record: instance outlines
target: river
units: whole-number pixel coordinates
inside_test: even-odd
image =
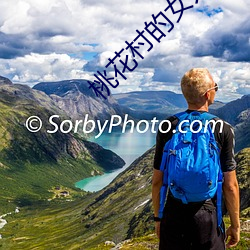
[[[7,216],[12,214],[12,212],[8,212],[10,213],[7,213],[3,215],[0,216],[0,229],[1,229],[7,224],[7,220],[3,219],[4,218]],[[16,207],[14,214],[15,213],[19,213],[20,212],[19,207]],[[0,233],[0,239],[2,239],[2,235]]]
[[[132,162],[155,144],[155,140],[156,134],[149,130],[145,133],[139,133],[135,130],[132,134],[128,131],[124,133],[114,131],[110,134],[106,133],[96,139],[94,138],[90,138],[90,141],[97,143],[103,147],[111,150],[117,154],[122,158],[123,158],[126,163],[124,167],[120,169],[114,171],[110,173],[106,173],[100,176],[96,176],[84,179],[76,183],[75,186],[83,190],[92,192],[100,190],[109,184],[116,176],[127,168]]]

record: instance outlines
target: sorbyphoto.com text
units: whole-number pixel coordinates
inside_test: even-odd
[[[83,119],[76,120],[72,121],[68,119],[58,122],[61,117],[58,115],[53,115],[49,117],[47,123],[50,124],[50,129],[45,130],[50,134],[53,134],[59,131],[60,132],[65,134],[70,133],[80,133],[87,134],[96,133],[95,138],[99,137],[105,132],[112,133],[113,129],[122,130],[119,132],[123,133],[127,132],[132,133],[135,131],[142,134],[148,132],[149,130],[153,133],[157,133],[158,129],[162,133],[168,133],[172,128],[172,123],[168,120],[159,120],[155,117],[150,120],[140,120],[137,122],[133,121],[135,120],[129,119],[129,114],[125,114],[123,118],[119,115],[112,115],[109,120],[102,121],[98,120],[89,119],[89,115],[86,114]],[[189,125],[187,120],[183,120],[178,124],[177,128],[173,130],[173,133],[179,132],[182,133],[186,133],[185,124],[187,124],[190,128],[191,132],[195,133],[199,133],[204,126],[205,133],[210,125],[213,133],[215,131],[215,127],[218,122],[220,125],[219,133],[222,133],[223,128],[223,124],[222,120],[208,120],[203,123],[199,120],[194,120]],[[33,133],[39,132],[43,126],[43,121],[37,116],[30,116],[26,121],[25,125],[28,130]]]

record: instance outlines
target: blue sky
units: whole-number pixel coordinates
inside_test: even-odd
[[[25,0],[9,0],[0,2],[0,75],[10,78],[15,83],[27,84],[31,86],[42,81],[53,81],[77,78],[93,80],[93,75],[97,69],[104,69],[109,57],[113,57],[115,51],[120,51],[125,45],[125,41],[132,41],[136,35],[136,30],[143,30],[145,21],[151,22],[151,15],[163,11],[167,6],[167,1],[161,0],[138,1],[128,0],[119,1],[115,0]],[[166,35],[159,43],[155,41],[153,49],[149,52],[144,52],[144,60],[138,60],[138,66],[133,72],[126,74],[128,80],[121,80],[119,87],[112,89],[112,93],[147,90],[170,90],[180,93],[179,83],[183,74],[192,67],[207,67],[220,87],[218,99],[224,101],[229,101],[250,93],[250,5],[249,1],[239,0],[235,1],[201,0],[195,6],[195,0],[182,0],[185,6],[193,4],[195,8],[185,11],[180,22],[176,24],[176,15],[167,15],[176,25],[170,33],[163,29]]]

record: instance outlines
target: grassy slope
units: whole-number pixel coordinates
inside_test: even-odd
[[[93,243],[93,247],[85,245],[86,237],[86,233],[83,222],[82,224],[80,212],[85,202],[83,197],[83,200],[77,200],[73,202],[54,202],[49,204],[45,204],[35,207],[22,209],[20,213],[7,216],[8,223],[0,232],[4,238],[0,242],[0,249],[11,250],[13,249],[18,250],[40,250],[44,249],[59,250],[87,249],[92,250],[100,250],[111,249],[112,247],[104,245],[105,239],[102,240],[98,243]],[[158,249],[158,241],[152,230],[150,235],[137,237],[121,243],[121,250],[141,250]],[[250,235],[249,231],[245,230],[241,232],[241,241],[235,250],[246,250],[250,245],[249,239]],[[226,224],[229,225],[229,218],[225,218]],[[97,235],[100,232],[96,231]]]
[[[34,136],[23,127],[24,122],[23,118],[38,114],[44,121],[48,115],[44,108],[33,105],[29,102],[25,103],[15,102],[15,106],[0,102],[0,151],[0,181],[1,185],[0,208],[0,215],[14,210],[15,206],[21,203],[33,206],[21,207],[20,214],[13,214],[6,217],[8,223],[0,232],[3,237],[0,242],[0,247],[7,250],[18,249],[89,249],[107,240],[111,240],[117,243],[127,238],[144,235],[145,232],[152,232],[154,226],[151,220],[152,211],[150,199],[145,205],[139,206],[150,198],[152,169],[153,150],[151,150],[135,161],[125,173],[121,174],[106,188],[101,192],[90,194],[75,193],[72,199],[76,201],[56,200],[47,203],[46,198],[53,196],[48,190],[55,186],[73,187],[73,183],[83,177],[87,176],[93,168],[99,168],[86,154],[83,158],[74,159],[68,155],[60,157],[57,161],[43,152],[42,148],[44,144],[39,143]],[[40,141],[47,142],[46,149],[51,148],[49,142],[56,140],[52,137],[43,138],[41,135]],[[85,195],[82,199],[76,197]]]
[[[94,164],[86,162],[76,161],[72,161],[72,159],[65,159],[59,163],[43,163],[39,165],[33,165],[27,164],[23,166],[23,170],[18,170],[13,173],[12,171],[8,171],[0,170],[0,178],[2,193],[1,191],[0,204],[0,210],[1,214],[7,212],[11,209],[12,211],[15,206],[26,205],[31,205],[42,199],[43,200],[52,197],[53,194],[48,191],[54,186],[62,186],[72,188],[74,189],[74,183],[82,178],[89,177],[89,173],[92,171]],[[69,164],[71,160],[73,164]]]
[[[158,250],[158,245],[159,243],[157,238],[155,234],[150,234],[143,236],[134,238],[120,243],[119,249],[122,250]],[[249,237],[250,235],[249,230],[248,232],[244,231],[242,232],[241,233],[241,240],[237,246],[231,249],[236,250],[245,250],[249,249],[250,245]],[[106,243],[102,243],[97,246],[89,250],[110,250],[113,248],[104,244]],[[227,216],[224,220],[227,227],[229,224],[229,219]]]
[[[127,238],[133,238],[132,242],[125,242],[121,249],[134,249],[136,250],[157,249],[157,241],[154,236],[141,236],[149,233],[153,233],[154,224],[151,219],[152,210],[150,201],[145,205],[140,207],[135,210],[142,202],[150,198],[150,188],[152,165],[153,150],[151,150],[142,157],[136,160],[130,168],[125,173],[121,174],[106,188],[99,192],[91,194],[87,194],[82,198],[77,198],[74,202],[59,201],[55,201],[38,206],[34,206],[21,209],[21,213],[7,216],[8,223],[0,232],[3,236],[1,243],[4,249],[59,249],[63,250],[74,249],[89,249],[93,250],[102,249],[111,249],[111,247],[104,246],[104,241],[109,240],[113,241],[117,244]],[[248,249],[250,234],[249,230],[241,232],[241,241],[239,245],[236,249]],[[249,155],[245,153],[246,149],[242,154],[249,159]],[[226,225],[230,222],[226,217]]]
[[[152,159],[152,151],[149,156],[141,158],[137,161],[137,168],[135,174],[131,175],[134,171],[132,168],[125,174],[118,177],[109,187],[100,192],[86,195],[82,200],[78,198],[72,202],[63,202],[61,201],[31,206],[33,207],[21,208],[21,213],[11,215],[7,217],[8,223],[0,232],[4,238],[1,241],[4,249],[84,249],[88,249],[92,246],[95,246],[106,240],[113,240],[117,243],[126,238],[129,227],[128,223],[135,214],[140,214],[144,206],[142,206],[135,210],[137,206],[150,197],[150,178],[149,180],[150,172],[142,173],[142,169],[139,165],[144,166],[148,165],[149,158]],[[110,196],[106,197],[102,194],[108,191],[112,192]],[[141,187],[147,183],[146,187],[138,190],[138,185]],[[126,198],[130,195],[131,199]],[[150,223],[153,229],[153,224]]]
[[[34,101],[23,98],[17,98],[12,100],[10,93],[1,92],[0,101],[0,192],[1,190],[0,201],[0,215],[14,209],[15,205],[32,204],[38,200],[50,198],[52,194],[47,191],[54,186],[60,185],[74,188],[74,183],[91,175],[91,171],[95,170],[101,172],[103,170],[90,156],[86,151],[81,153],[76,159],[67,153],[60,155],[58,143],[64,146],[67,138],[57,134],[47,135],[44,129],[36,135],[31,133],[24,127],[25,121],[30,115],[39,115],[43,121],[47,120],[51,112],[59,112],[56,110],[40,106]],[[36,95],[40,95],[33,91]]]
[[[3,239],[0,242],[0,246],[4,249],[26,250],[33,249],[79,249],[83,242],[83,226],[81,223],[81,209],[83,204],[83,200],[79,200],[74,202],[60,201],[55,201],[37,206],[33,206],[28,208],[21,208],[20,213],[7,216],[8,223],[1,231]]]

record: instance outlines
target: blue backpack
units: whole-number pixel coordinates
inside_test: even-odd
[[[217,214],[218,226],[221,227],[222,217],[221,209],[222,189],[222,183],[223,175],[221,170],[219,150],[214,135],[210,126],[207,122],[216,117],[213,115],[206,112],[204,113],[194,111],[190,113],[184,112],[175,115],[179,120],[179,121],[171,139],[165,144],[160,170],[163,172],[163,184],[160,191],[160,202],[159,217],[162,219],[166,196],[168,189],[169,189],[175,198],[179,199],[185,204],[192,202],[200,202],[214,197],[217,191]]]

